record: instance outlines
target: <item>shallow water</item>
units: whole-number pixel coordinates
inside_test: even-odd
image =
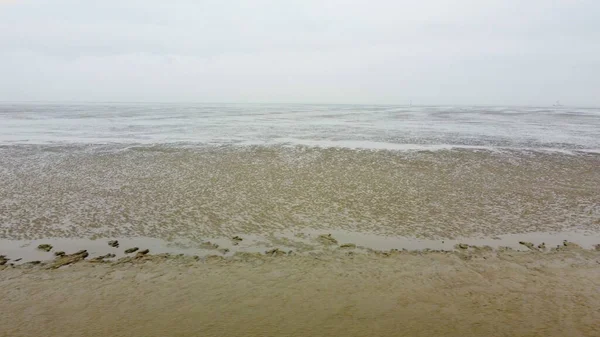
[[[346,231],[365,234],[437,240],[464,237],[486,237],[514,233],[600,231],[600,109],[559,109],[492,107],[402,107],[386,106],[86,104],[78,105],[16,104],[0,106],[0,239],[147,237],[171,241],[186,240],[198,242],[240,234],[263,235],[280,231]]]
[[[427,106],[311,105],[209,104],[112,103],[62,104],[4,104],[0,105],[0,144],[163,144],[226,145],[235,144],[272,145],[291,144],[300,145],[392,149],[470,147],[496,148],[501,147],[573,150],[577,149],[600,150],[600,108],[587,108]]]

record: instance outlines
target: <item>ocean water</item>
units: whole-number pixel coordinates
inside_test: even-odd
[[[146,104],[0,104],[0,239],[135,237],[198,241],[237,234],[266,235],[277,232],[328,231],[341,230],[382,235],[434,239],[465,237],[489,237],[516,233],[581,231],[600,232],[600,109],[583,108],[489,107],[434,107],[326,105]]]
[[[420,149],[457,147],[468,148],[495,148],[499,147],[598,151],[600,147],[600,108],[543,108],[435,106],[429,107],[335,105],[317,105],[155,104],[0,104],[0,144],[176,144],[215,145],[298,145],[376,149]]]

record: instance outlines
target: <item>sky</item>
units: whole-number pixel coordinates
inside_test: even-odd
[[[551,105],[558,100],[564,105],[600,107],[600,0],[422,0],[418,1],[338,0],[165,1],[161,0],[0,0],[0,101],[71,101],[289,103],[416,104]]]

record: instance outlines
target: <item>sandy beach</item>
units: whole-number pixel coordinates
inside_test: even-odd
[[[4,265],[0,271],[0,312],[0,336],[341,336],[600,336],[600,251],[581,248],[573,243],[544,251],[493,250],[474,246],[445,252],[423,252],[395,251],[356,253],[341,249],[307,255],[240,253],[228,258],[214,255],[201,258],[188,256],[142,254],[109,262],[92,262],[88,259],[56,269],[50,269],[56,261],[47,261],[40,264]]]

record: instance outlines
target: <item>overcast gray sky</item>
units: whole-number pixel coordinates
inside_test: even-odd
[[[274,102],[323,103],[362,103],[469,104],[550,105],[558,99],[565,105],[600,106],[600,0],[499,0],[341,1],[313,0],[291,1],[274,0],[226,1],[105,0],[101,1],[65,0],[0,0],[0,100],[113,101]]]

